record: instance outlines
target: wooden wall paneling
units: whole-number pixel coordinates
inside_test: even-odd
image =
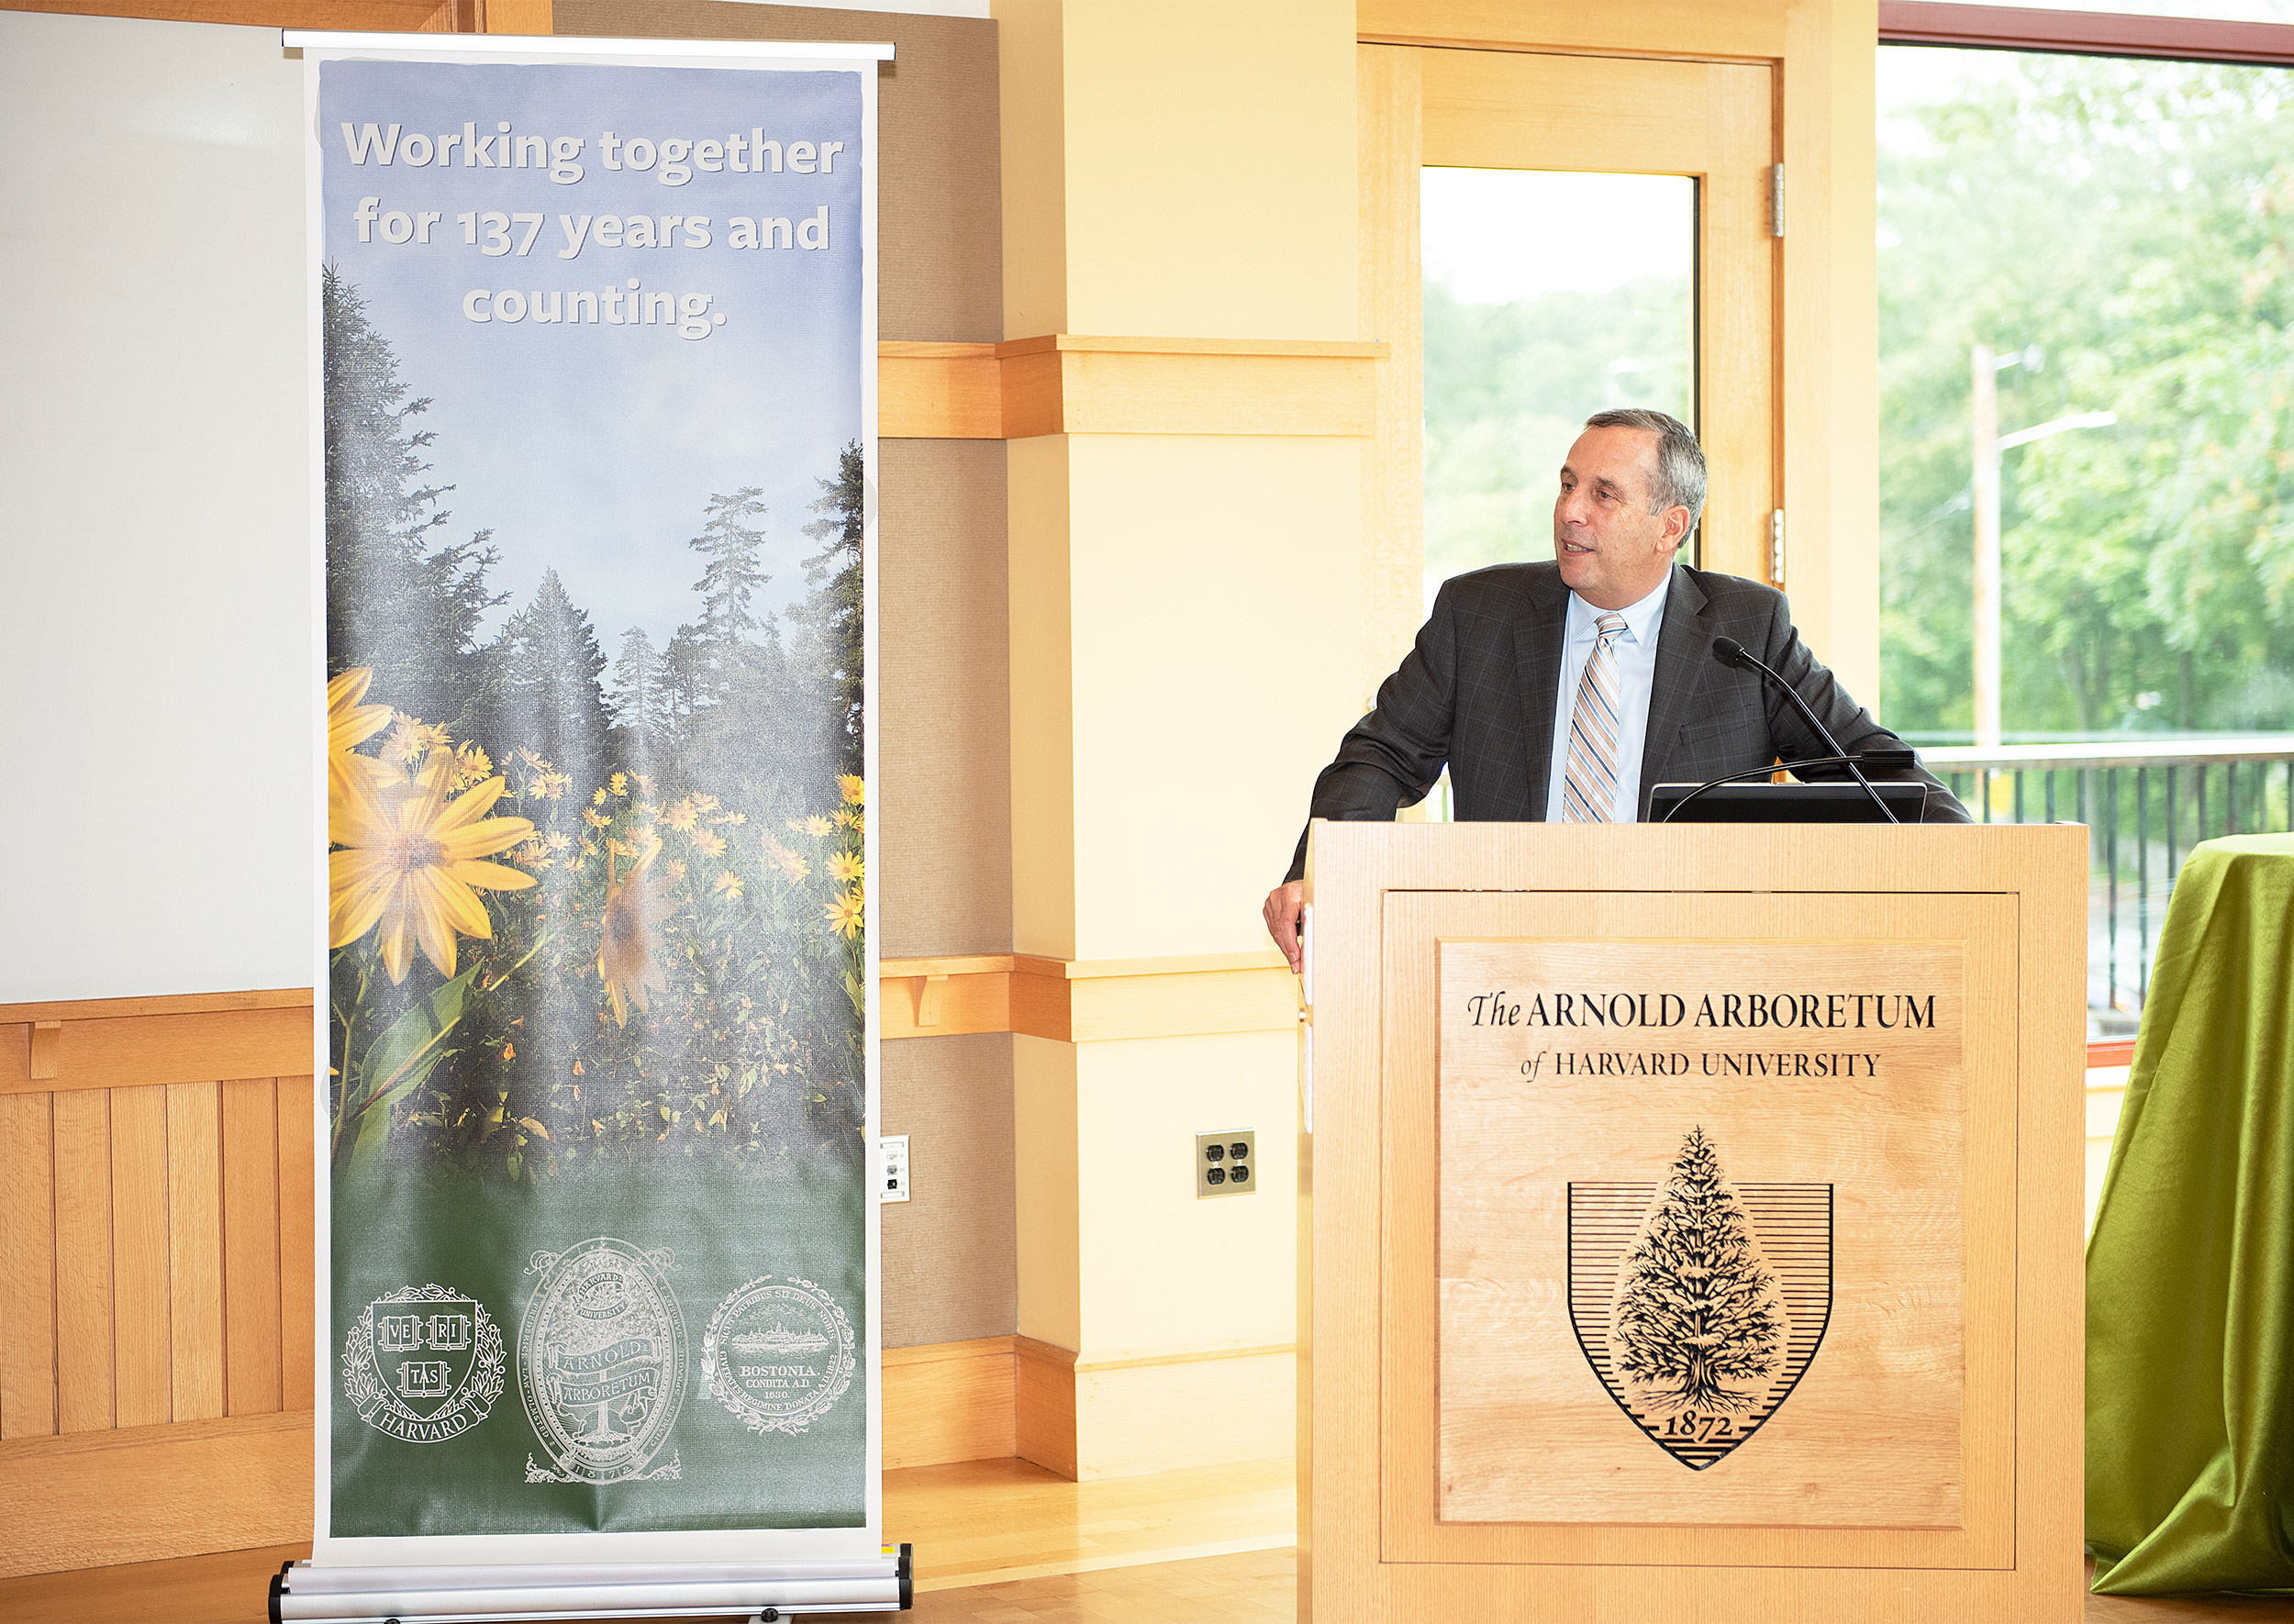
[[[51,1096],[37,1093],[0,1096],[0,1440],[44,1437],[56,1431],[54,1286],[54,1230]]]
[[[434,0],[12,0],[10,9],[72,15],[255,27],[390,32],[413,31],[453,31],[439,22],[447,8]]]
[[[60,1434],[106,1429],[113,1426],[113,1287],[109,1150],[109,1090],[61,1091],[53,1097],[57,1426]]]
[[[308,1409],[313,1406],[315,1314],[315,1114],[313,1078],[291,1075],[277,1080],[277,1145],[283,1377],[282,1408]]]
[[[554,30],[553,0],[485,0],[483,13],[484,31],[490,35],[551,36]]]
[[[111,1178],[115,1426],[128,1428],[165,1423],[173,1418],[172,1396],[167,1177],[167,1106],[165,1086],[155,1085],[111,1090]]]
[[[1071,1480],[1077,1474],[1076,1377],[1075,1352],[1028,1337],[1016,1336],[1016,1450],[1019,1456]]]
[[[6,1538],[0,1541],[0,1576],[56,1572],[310,1540],[312,1533],[312,1416],[308,1411],[109,1430],[0,1443],[0,1479],[10,1486]],[[245,1597],[240,1618],[264,1615],[260,1589]]]
[[[912,438],[998,439],[1004,436],[1001,375],[994,344],[896,340],[879,341],[879,436],[885,439]]]
[[[270,1078],[220,1084],[225,1381],[225,1413],[236,1417],[273,1412],[282,1408],[281,1301],[276,1085]]]
[[[225,1415],[225,1350],[220,1085],[211,1082],[167,1085],[170,1336],[173,1419],[180,1422],[216,1418]]]
[[[273,1076],[307,1071],[313,1051],[312,1011],[306,990],[301,1006],[163,1014],[95,1015],[65,1019],[58,1075],[36,1085],[25,1070],[0,1070],[0,1091],[38,1086],[62,1090],[207,1081],[224,1077]]]
[[[882,1352],[883,1410],[885,1424],[883,1465],[885,1470],[1010,1456],[1016,1453],[1014,1338],[999,1337],[888,1350]]]

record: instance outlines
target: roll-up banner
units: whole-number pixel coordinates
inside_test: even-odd
[[[908,1594],[905,1551],[884,1542],[879,1465],[874,773],[876,73],[890,47],[287,33],[306,61],[317,597],[326,695],[317,1129],[316,1547],[273,1585],[273,1618],[436,1620],[897,1610]]]

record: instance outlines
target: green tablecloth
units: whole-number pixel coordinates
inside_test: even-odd
[[[2227,838],[2199,845],[2180,875],[2169,909],[2087,1261],[2086,1531],[2099,1593],[2140,1594],[2205,1590],[2294,1591],[2294,835]]]

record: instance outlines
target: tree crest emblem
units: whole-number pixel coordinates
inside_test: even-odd
[[[1710,1136],[1693,1127],[1662,1184],[1574,1182],[1569,1187],[1570,1311],[1574,1329],[1593,1372],[1622,1412],[1660,1448],[1692,1470],[1703,1471],[1741,1446],[1783,1405],[1813,1358],[1828,1325],[1832,1290],[1832,1185],[1735,1183],[1727,1175]]]

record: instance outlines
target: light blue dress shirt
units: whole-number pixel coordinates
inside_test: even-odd
[[[1621,611],[1627,625],[1610,646],[1618,665],[1622,715],[1618,753],[1613,820],[1622,822],[1638,821],[1639,790],[1659,631],[1672,576],[1671,571],[1650,595]],[[1545,818],[1553,822],[1564,821],[1569,738],[1579,684],[1598,637],[1598,618],[1604,613],[1572,592],[1568,596],[1559,690],[1557,694]]]

